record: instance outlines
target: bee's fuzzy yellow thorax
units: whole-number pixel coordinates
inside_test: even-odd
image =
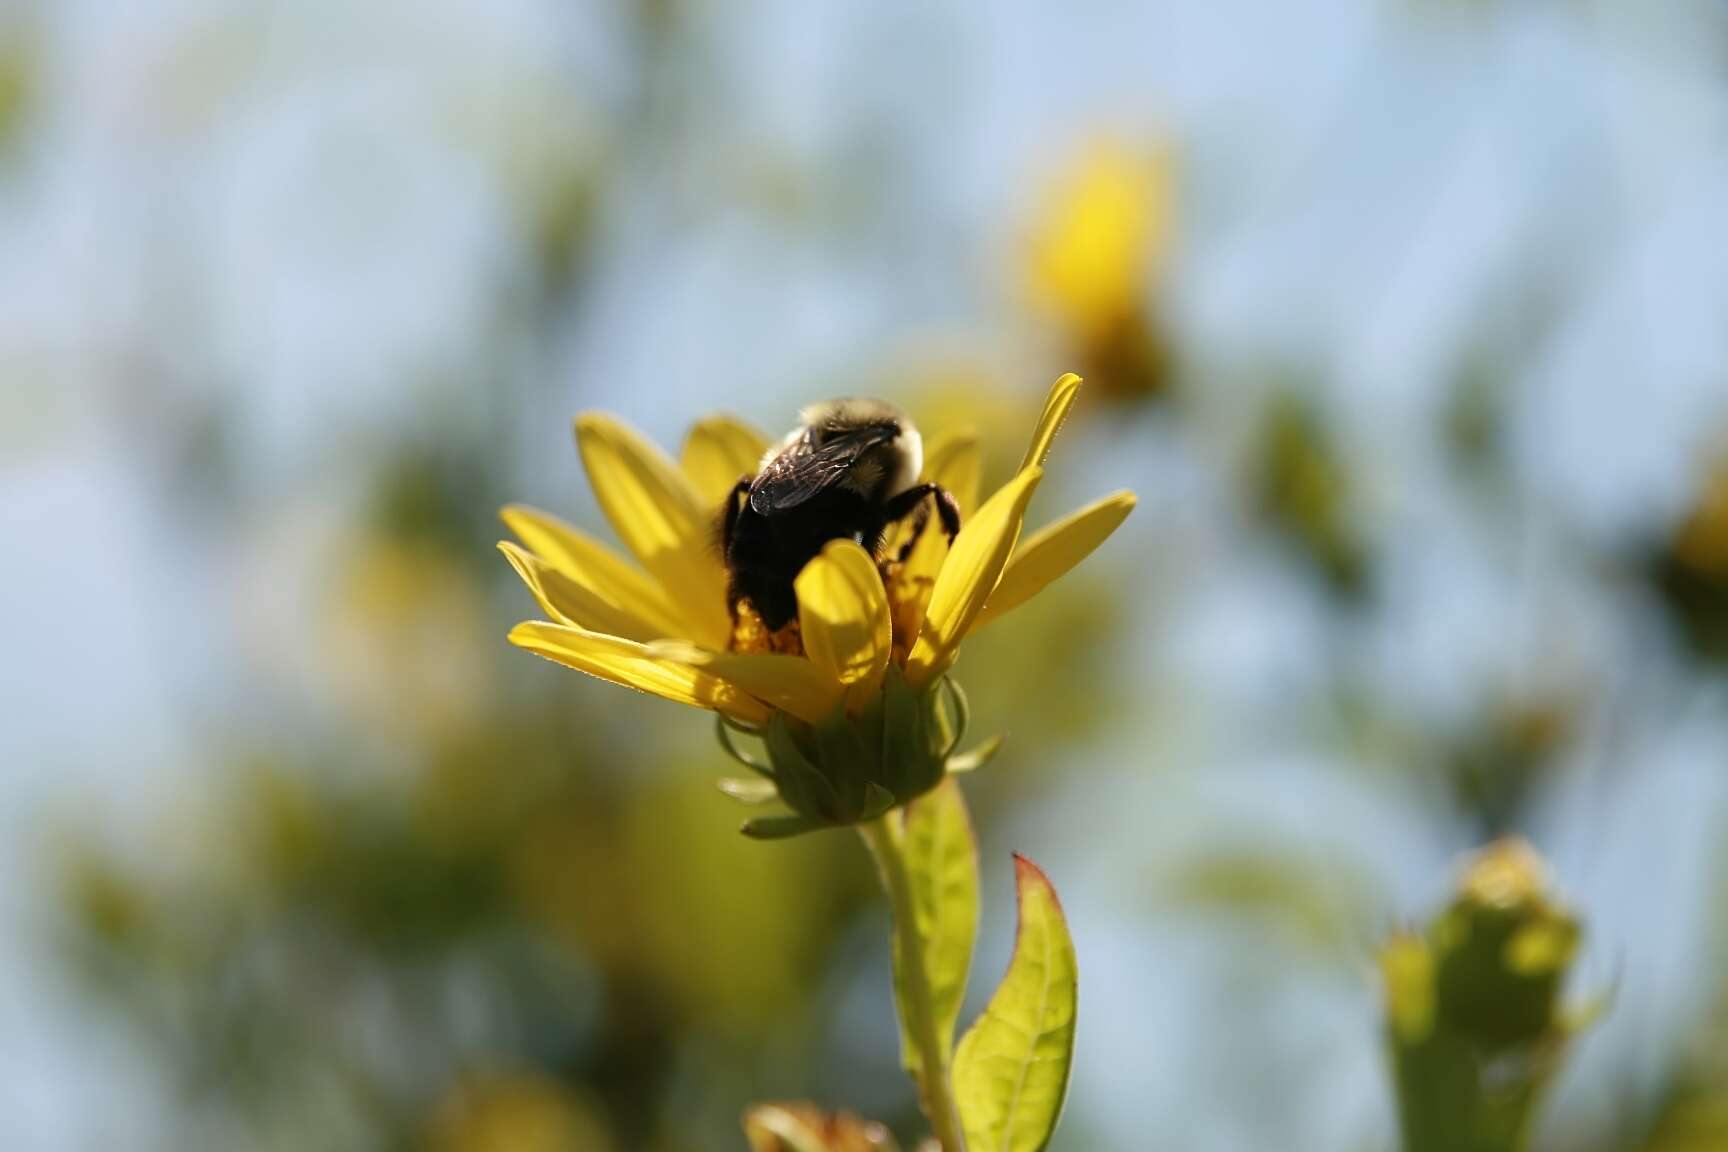
[[[892,423],[909,426],[907,415],[895,405],[878,399],[861,397],[844,397],[811,404],[800,410],[800,420],[803,427],[831,429],[855,428],[886,423]]]

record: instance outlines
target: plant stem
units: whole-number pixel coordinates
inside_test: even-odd
[[[1547,1080],[1538,1054],[1525,1056],[1531,1066],[1519,1068],[1514,1057],[1508,1057],[1510,1071],[1502,1070],[1497,1082],[1484,1066],[1484,1057],[1456,1036],[1436,1032],[1415,1043],[1394,1044],[1393,1057],[1403,1152],[1523,1152],[1528,1146],[1535,1113]]]
[[[873,855],[891,904],[895,952],[901,967],[899,984],[905,989],[900,1015],[911,1046],[917,1051],[920,1065],[919,1086],[922,1107],[942,1152],[965,1152],[952,1092],[949,1055],[940,1035],[925,958],[927,948],[917,918],[904,851],[904,830],[899,810],[858,827]]]

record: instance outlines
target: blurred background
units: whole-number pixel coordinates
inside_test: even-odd
[[[709,719],[585,680],[508,648],[507,626],[538,613],[494,547],[501,503],[524,500],[604,532],[569,436],[575,411],[614,409],[674,451],[691,420],[723,408],[779,434],[808,400],[857,391],[899,399],[929,429],[977,427],[1004,479],[1050,379],[1070,368],[1089,378],[1032,521],[1126,485],[1142,498],[1124,532],[1048,595],[968,646],[960,665],[980,733],[1007,731],[1005,753],[966,785],[982,835],[985,911],[973,1001],[995,983],[1012,933],[1009,849],[1037,858],[1062,890],[1084,970],[1077,1071],[1059,1149],[1386,1150],[1395,1141],[1372,958],[1380,941],[1443,901],[1462,851],[1509,830],[1533,840],[1587,926],[1577,994],[1615,990],[1613,1010],[1577,1047],[1543,1121],[1545,1150],[1728,1149],[1728,6],[1714,0],[1343,0],[1152,5],[645,0],[0,0],[0,1107],[7,1149],[739,1150],[738,1114],[753,1100],[807,1098],[919,1129],[894,1042],[883,905],[859,843],[836,833],[765,846],[739,837]]]

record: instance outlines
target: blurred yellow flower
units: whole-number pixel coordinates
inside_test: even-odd
[[[575,425],[579,449],[602,512],[639,563],[633,565],[585,533],[542,512],[516,505],[503,510],[504,520],[521,541],[500,546],[549,618],[516,626],[511,641],[543,657],[618,684],[719,713],[730,722],[763,733],[787,717],[807,727],[880,710],[897,687],[923,697],[947,674],[966,635],[1022,603],[1083,559],[1121,523],[1135,503],[1132,493],[1119,492],[1055,522],[1017,548],[1025,513],[1053,439],[1075,400],[1081,380],[1070,373],[1053,384],[1020,466],[1010,481],[976,508],[980,445],[969,434],[932,439],[923,476],[955,493],[965,521],[951,549],[939,531],[890,539],[883,555],[906,560],[879,561],[850,539],[833,541],[797,577],[797,642],[771,646],[744,621],[735,629],[726,604],[726,576],[713,544],[722,502],[740,477],[754,474],[768,441],[729,417],[709,417],[692,430],[678,464],[609,415],[584,414]]]
[[[401,740],[433,744],[476,725],[492,702],[492,679],[485,659],[486,615],[480,583],[446,550],[374,532],[355,539],[332,586],[325,643],[328,654],[325,674],[344,704],[357,710],[364,722]]]
[[[1063,325],[1080,344],[1090,346],[1110,340],[1124,329],[1135,325],[1154,276],[1167,259],[1173,231],[1174,165],[1168,148],[1132,149],[1116,141],[1098,140],[1051,191],[1032,232],[1027,270],[1032,301]]]

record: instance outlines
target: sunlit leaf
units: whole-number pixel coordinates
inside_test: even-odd
[[[1075,1035],[1077,999],[1077,962],[1060,904],[1047,878],[1030,860],[1015,855],[1019,924],[1013,956],[1006,974],[981,1017],[962,1038],[956,1057],[953,1082],[966,1142],[976,1152],[1041,1152],[1053,1135],[1066,1094]]]
[[[923,963],[943,1051],[950,1050],[964,995],[976,934],[979,911],[979,887],[975,840],[959,783],[950,778],[906,807],[904,817],[904,850],[918,937],[924,943]],[[904,968],[911,958],[899,954],[904,933],[895,933],[896,1002],[903,1007],[908,1003]],[[919,1075],[920,1063],[907,1021],[902,1020],[902,1060],[907,1070]]]

